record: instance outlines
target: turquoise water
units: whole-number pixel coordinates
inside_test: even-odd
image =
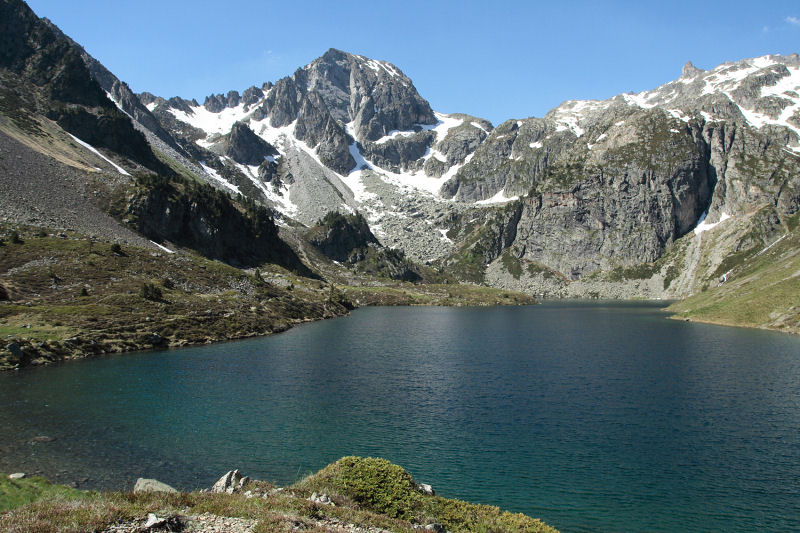
[[[287,484],[345,455],[381,456],[402,465],[420,481],[431,483],[441,495],[492,504],[539,517],[563,531],[797,531],[800,518],[800,338],[773,333],[666,320],[655,304],[561,302],[521,308],[368,308],[346,318],[304,325],[274,337],[171,351],[133,354],[0,375],[0,471],[41,471],[57,481],[78,481],[81,487],[131,487],[137,476],[153,477],[183,488],[209,487],[223,472],[237,467],[250,476]],[[38,434],[55,438],[50,442],[31,441]]]

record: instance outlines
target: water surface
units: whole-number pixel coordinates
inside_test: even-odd
[[[539,517],[563,531],[798,531],[800,502],[800,339],[788,335],[667,320],[656,304],[561,302],[518,308],[367,308],[349,317],[305,325],[273,337],[170,351],[132,354],[0,375],[0,471],[41,471],[57,481],[77,481],[83,487],[130,487],[138,476],[157,478],[181,488],[208,487],[224,472],[235,467],[254,477],[287,484],[345,455],[382,456],[405,467],[420,481],[431,483],[441,495],[492,504]],[[50,442],[31,442],[41,434],[56,439]]]

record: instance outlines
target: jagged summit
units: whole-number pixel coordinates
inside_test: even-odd
[[[696,67],[695,67],[691,61],[687,61],[687,62],[682,68],[681,74],[681,78],[688,78],[693,77],[705,71]]]

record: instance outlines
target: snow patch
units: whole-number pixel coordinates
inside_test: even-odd
[[[172,254],[173,254],[176,252],[154,241],[150,240],[150,242],[159,248],[167,253]]]
[[[639,93],[626,93],[622,95],[623,99],[630,105],[634,105],[640,107],[644,109],[648,109],[653,107],[657,104],[649,103],[648,100],[654,96],[653,91],[646,91]]]
[[[518,196],[510,197],[506,197],[502,189],[491,198],[475,202],[478,205],[489,205],[494,204],[505,203],[516,200],[520,197]]]
[[[127,176],[131,176],[128,172],[105,156],[92,146],[73,135],[69,134],[77,143],[86,148],[107,162],[111,165],[121,174]]]
[[[147,111],[153,112],[156,107],[157,107],[157,103],[156,102],[152,102],[144,106],[149,110]]]
[[[700,217],[698,221],[697,225],[694,230],[695,235],[699,235],[704,232],[712,229],[724,221],[733,217],[723,212],[720,217],[720,220],[716,223],[712,223],[704,222],[707,216],[707,212],[704,212]]]
[[[538,149],[543,147],[543,143],[539,141],[537,141],[529,144],[530,148]]]
[[[688,123],[690,119],[690,116],[685,114],[680,110],[676,109],[670,109],[666,111],[674,118],[682,121],[686,123]]]
[[[190,113],[172,108],[168,110],[176,119],[180,121],[202,130],[209,136],[213,134],[225,134],[229,132],[237,121],[246,121],[258,106],[258,103],[245,109],[245,105],[241,102],[238,106],[224,109],[218,113],[211,112],[202,106],[194,106],[190,108]]]
[[[487,130],[477,122],[474,121],[469,124],[472,126],[483,131],[488,134],[490,132]]]
[[[557,119],[558,120],[558,124],[556,128],[557,132],[570,130],[578,137],[580,137],[584,134],[585,130],[579,126],[578,117],[574,116],[562,116]]]
[[[701,114],[703,118],[704,118],[706,122],[715,122],[716,118],[711,115],[711,114],[701,110]]]
[[[391,140],[401,137],[409,137],[415,134],[416,132],[412,130],[407,130],[403,131],[399,130],[392,130],[386,135],[375,141],[374,140],[374,144],[383,144]]]
[[[789,234],[787,233],[778,238],[778,239],[766,247],[764,248],[756,254],[756,257],[761,255],[788,236]]]

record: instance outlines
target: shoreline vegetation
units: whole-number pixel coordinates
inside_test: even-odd
[[[288,487],[278,487],[268,482],[252,480],[235,471],[228,472],[210,490],[179,492],[154,480],[140,480],[133,492],[105,492],[83,491],[60,485],[55,485],[40,477],[27,478],[22,474],[0,475],[0,529],[7,531],[111,532],[172,531],[259,533],[285,531],[386,532],[449,531],[531,533],[558,533],[555,529],[535,518],[502,510],[494,506],[475,504],[436,495],[432,486],[418,483],[401,467],[379,458],[345,457]]]
[[[331,282],[305,277],[272,264],[245,270],[185,250],[151,249],[99,240],[73,232],[49,232],[40,228],[6,227],[0,250],[0,370],[10,370],[108,354],[213,343],[278,333],[300,323],[343,316],[357,307],[379,305],[443,305],[447,306],[528,305],[537,303],[533,297],[512,291],[454,283],[411,283],[385,279],[330,276]]]

